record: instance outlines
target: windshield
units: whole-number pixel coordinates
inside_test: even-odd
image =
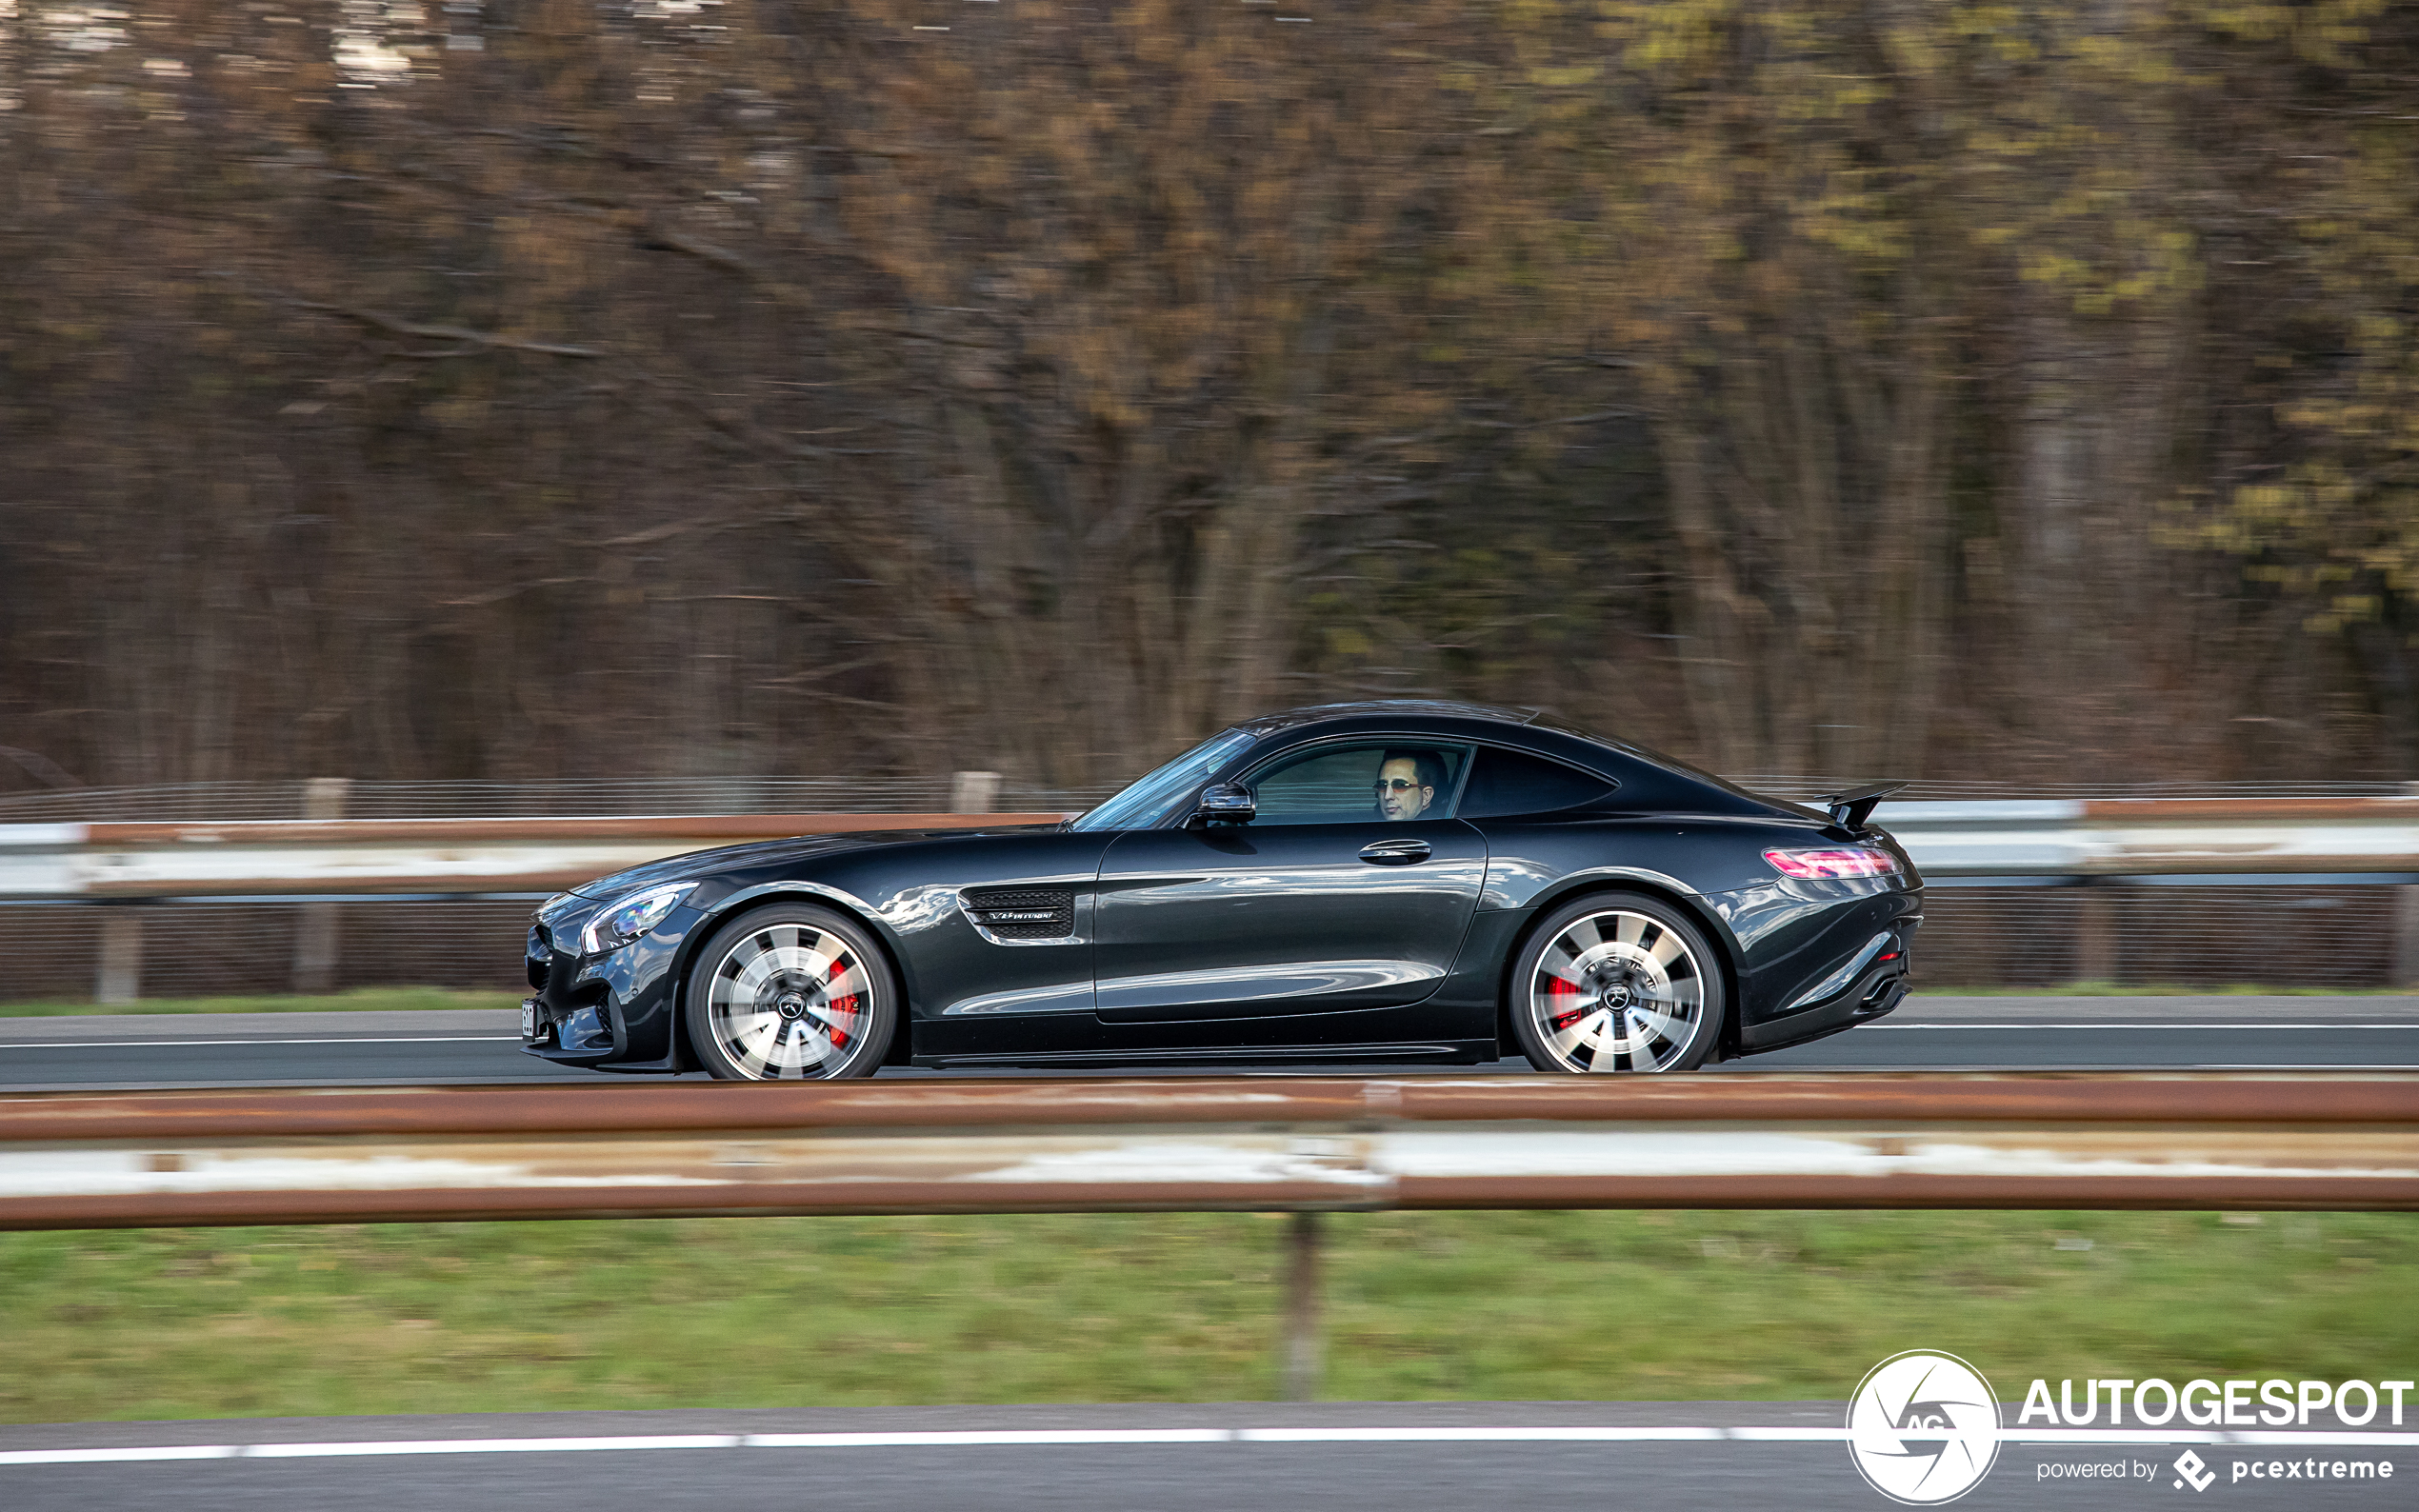
[[[1167,809],[1175,800],[1208,779],[1229,756],[1250,743],[1253,737],[1247,731],[1229,729],[1149,773],[1102,805],[1072,822],[1069,828],[1079,831],[1104,831],[1149,827],[1165,818]]]

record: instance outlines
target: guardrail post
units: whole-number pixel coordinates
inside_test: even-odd
[[[2404,988],[2419,988],[2419,885],[2403,885],[2395,887],[2395,951],[2392,967],[2391,985]]]
[[[304,994],[325,994],[334,991],[340,939],[339,905],[331,903],[301,904],[296,932],[292,974],[293,991]],[[351,780],[344,778],[309,779],[304,785],[303,807],[306,820],[339,820],[344,817]]]
[[[144,947],[142,913],[134,906],[120,905],[102,908],[101,934],[95,998],[100,1004],[124,1004],[135,1002],[139,997]]]
[[[2113,903],[2109,888],[2096,884],[2086,884],[2079,892],[2073,980],[2078,983],[2108,983],[2116,981],[2119,967]]]
[[[1320,1214],[1313,1210],[1289,1213],[1286,1233],[1285,1287],[1284,1401],[1306,1402],[1316,1400],[1319,1390],[1322,1358],[1320,1333],[1319,1262]]]
[[[957,813],[988,813],[996,811],[997,799],[1002,781],[1000,772],[968,770],[955,772],[952,777],[951,810]]]

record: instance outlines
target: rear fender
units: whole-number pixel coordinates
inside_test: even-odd
[[[1723,982],[1726,1011],[1713,1058],[1727,1060],[1739,1054],[1739,944],[1729,925],[1695,892],[1664,874],[1619,868],[1601,868],[1564,879],[1537,897],[1506,950],[1501,968],[1497,1020],[1498,1044],[1509,1048],[1517,1044],[1510,1022],[1513,972],[1522,952],[1546,917],[1574,898],[1592,892],[1629,891],[1651,897],[1673,907],[1696,925],[1713,945]]]

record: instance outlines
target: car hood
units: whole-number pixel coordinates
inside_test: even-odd
[[[659,884],[703,878],[725,872],[786,865],[813,857],[876,848],[895,847],[939,840],[963,840],[988,834],[1028,833],[1051,826],[1021,826],[989,829],[961,828],[877,830],[760,841],[701,850],[650,862],[581,884],[568,891],[591,900],[611,900]]]

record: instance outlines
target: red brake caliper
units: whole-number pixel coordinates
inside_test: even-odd
[[[1548,1021],[1552,1030],[1559,1032],[1585,1017],[1588,1011],[1585,1007],[1572,1006],[1567,1007],[1554,1001],[1549,1008]],[[1549,1000],[1574,998],[1580,995],[1580,989],[1576,985],[1559,977],[1552,977],[1548,991]]]
[[[844,974],[848,966],[848,959],[844,953],[834,957],[819,985],[826,985]],[[836,1025],[826,1024],[828,1038],[835,1048],[846,1048],[850,1037],[846,1030]],[[837,1012],[852,1015],[857,1011],[858,997],[853,994],[846,998],[829,1003],[829,1006]]]

